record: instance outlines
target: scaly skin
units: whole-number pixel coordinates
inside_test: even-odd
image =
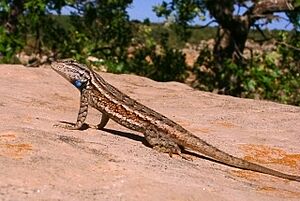
[[[220,162],[227,165],[242,169],[250,170],[282,178],[300,182],[300,176],[296,176],[283,173],[230,155],[214,147],[191,133],[170,119],[132,99],[108,83],[100,76],[85,66],[73,60],[62,60],[51,64],[53,69],[80,90],[81,96],[80,106],[77,121],[74,125],[68,124],[58,125],[68,129],[80,129],[86,118],[89,105],[99,110],[102,114],[102,118],[98,128],[104,128],[108,121],[110,119],[130,129],[143,133],[146,139],[153,148],[162,152],[166,152],[170,154],[175,153],[181,155],[181,148],[187,148],[199,152]]]

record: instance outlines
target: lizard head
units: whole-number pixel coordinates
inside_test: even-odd
[[[84,88],[87,84],[87,83],[90,79],[90,72],[91,72],[85,65],[81,64],[80,65],[77,61],[70,59],[64,59],[66,60],[61,60],[53,62],[51,64],[52,69],[54,70],[63,77],[71,83],[77,88],[80,90]]]

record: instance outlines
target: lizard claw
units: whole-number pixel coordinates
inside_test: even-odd
[[[81,128],[79,127],[75,124],[66,122],[59,122],[61,123],[57,123],[53,125],[53,127],[60,128],[62,128],[72,130],[77,130]]]

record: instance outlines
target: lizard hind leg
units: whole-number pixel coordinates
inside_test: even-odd
[[[145,137],[147,141],[152,147],[155,150],[159,152],[166,153],[171,157],[175,154],[179,155],[182,158],[187,160],[191,160],[189,157],[185,156],[181,153],[181,149],[180,146],[171,140],[163,137],[158,134],[158,133],[151,131],[147,131],[145,135]]]

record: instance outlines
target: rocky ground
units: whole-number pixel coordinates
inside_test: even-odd
[[[105,132],[90,128],[80,131],[71,131],[51,126],[59,121],[75,122],[79,105],[79,92],[72,86],[49,68],[28,68],[18,65],[0,65],[0,114],[0,200],[54,200],[128,200],[132,201],[143,200],[182,201],[204,200],[217,201],[241,201],[300,200],[300,183],[249,171],[241,170],[217,163],[197,155],[191,155],[194,161],[188,161],[175,156],[171,158],[166,154],[159,153],[147,146],[142,135],[124,128],[110,121]],[[300,174],[300,108],[271,102],[236,98],[228,96],[222,96],[194,90],[183,84],[174,82],[164,83],[155,82],[148,79],[130,75],[116,75],[100,73],[104,78],[122,91],[146,105],[174,120],[206,141],[231,154],[262,165],[291,174]],[[100,113],[91,108],[86,124],[93,125],[99,123]]]

